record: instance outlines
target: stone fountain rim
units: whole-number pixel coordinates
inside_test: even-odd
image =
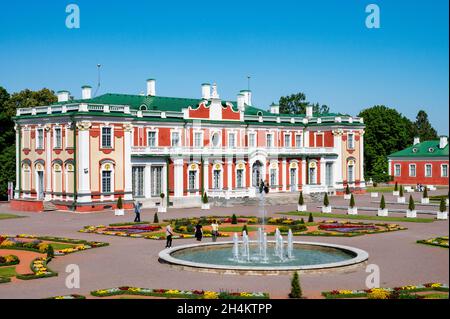
[[[203,269],[233,271],[247,271],[270,272],[286,271],[287,272],[295,271],[314,270],[337,268],[358,264],[368,260],[369,254],[365,251],[358,248],[343,245],[315,242],[293,241],[294,244],[318,246],[337,249],[355,254],[355,257],[344,261],[330,263],[311,265],[287,266],[248,266],[238,265],[234,266],[202,263],[187,261],[176,258],[171,255],[175,252],[191,248],[214,246],[234,245],[232,241],[223,241],[221,242],[199,243],[187,244],[170,248],[167,248],[159,252],[159,259],[167,263],[172,265]],[[248,242],[253,243],[258,241],[253,240]],[[275,243],[275,241],[268,241],[268,243]]]

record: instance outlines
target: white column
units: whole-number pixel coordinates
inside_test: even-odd
[[[306,176],[306,168],[307,170],[306,163],[306,159],[304,158],[302,158],[301,163],[301,170],[302,186],[302,190],[304,185],[307,185]]]
[[[174,197],[182,197],[183,195],[183,177],[184,179],[183,172],[183,159],[175,159],[174,162]]]
[[[334,163],[335,163],[334,168],[334,187],[343,189],[342,170],[342,135],[335,131],[333,132],[334,136],[334,145],[335,151],[338,156]]]
[[[144,169],[144,197],[146,198],[150,198],[151,196],[151,165],[146,165]]]
[[[124,125],[124,165],[125,179],[124,184],[125,182],[124,189],[125,194],[124,196],[124,200],[132,200],[132,176],[131,153],[131,147],[132,143],[131,138],[131,134],[133,127],[129,122]]]
[[[232,189],[232,158],[228,158],[227,163],[227,179],[228,193],[231,193]]]
[[[204,186],[204,190],[206,193],[209,189],[209,162],[208,160],[204,160],[203,163],[203,176]]]
[[[51,147],[51,129],[50,125],[45,127],[46,136],[45,155],[46,153],[45,168],[45,179],[46,183],[45,188],[45,200],[47,201],[52,199],[52,195],[50,194],[52,191],[52,178],[51,169],[52,165],[51,160],[52,162],[51,155],[52,150]]]
[[[388,175],[392,175],[390,174],[394,175],[392,173],[392,160],[389,160],[388,163]]]
[[[287,184],[286,167],[287,165],[286,158],[283,158],[282,161],[282,191],[286,191],[288,189],[286,188]]]
[[[306,130],[305,129],[303,136],[304,134],[304,147],[308,147],[310,146],[309,143],[309,136],[310,132]]]
[[[322,157],[320,159],[320,185],[325,186],[326,182],[326,164],[325,159],[326,158]]]
[[[20,163],[19,162],[19,155],[21,151],[21,146],[19,143],[21,133],[23,137],[22,131],[22,127],[15,127],[16,131],[16,182],[15,187],[14,198],[17,199],[20,197],[19,189],[20,179],[20,175],[19,173],[22,168]]]
[[[360,181],[361,187],[365,187],[364,170],[364,132],[361,132],[360,139],[360,177]]]
[[[78,191],[77,189],[78,197],[78,202],[91,202],[90,174],[92,174],[90,167],[90,143],[89,130],[91,126],[91,123],[87,121],[77,122],[78,134],[77,153],[78,163],[77,167],[78,181]]]

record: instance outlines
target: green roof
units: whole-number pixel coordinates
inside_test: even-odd
[[[448,143],[443,149],[439,148],[440,140],[432,140],[430,141],[425,141],[421,143],[414,145],[400,151],[393,153],[388,156],[389,158],[394,157],[408,157],[412,158],[419,157],[449,157],[449,147]]]

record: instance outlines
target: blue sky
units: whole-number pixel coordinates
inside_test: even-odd
[[[419,109],[425,109],[440,134],[448,134],[449,77],[448,0],[418,1],[335,0],[309,1],[210,1],[60,1],[34,1],[2,2],[0,6],[0,85],[12,92],[26,88],[35,89],[46,87],[56,90],[67,89],[77,98],[81,95],[81,84],[96,85],[96,63],[102,63],[102,86],[99,93],[112,92],[138,94],[145,89],[145,78],[157,78],[157,94],[167,96],[199,97],[201,82],[217,82],[219,93],[223,99],[235,100],[238,91],[247,87],[246,76],[250,74],[254,105],[264,108],[281,96],[301,91],[305,93],[310,101],[329,105],[333,111],[357,114],[362,109],[377,104],[394,107],[410,118],[414,118]],[[379,4],[381,14],[381,29],[367,29],[365,25],[365,6],[371,3]],[[66,7],[70,2],[79,5],[81,16],[80,29],[69,29],[65,27]]]

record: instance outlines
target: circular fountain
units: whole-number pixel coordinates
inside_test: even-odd
[[[294,241],[292,231],[289,230],[286,241],[277,227],[274,236],[274,240],[268,241],[268,235],[265,231],[264,223],[258,230],[256,240],[250,240],[247,232],[243,231],[241,238],[235,233],[231,241],[184,245],[166,249],[159,253],[159,261],[190,270],[236,274],[276,274],[297,271],[315,271],[337,269],[358,264],[368,260],[368,253],[357,248],[339,245],[324,243]],[[263,222],[266,215],[264,193],[261,191],[259,208]]]

